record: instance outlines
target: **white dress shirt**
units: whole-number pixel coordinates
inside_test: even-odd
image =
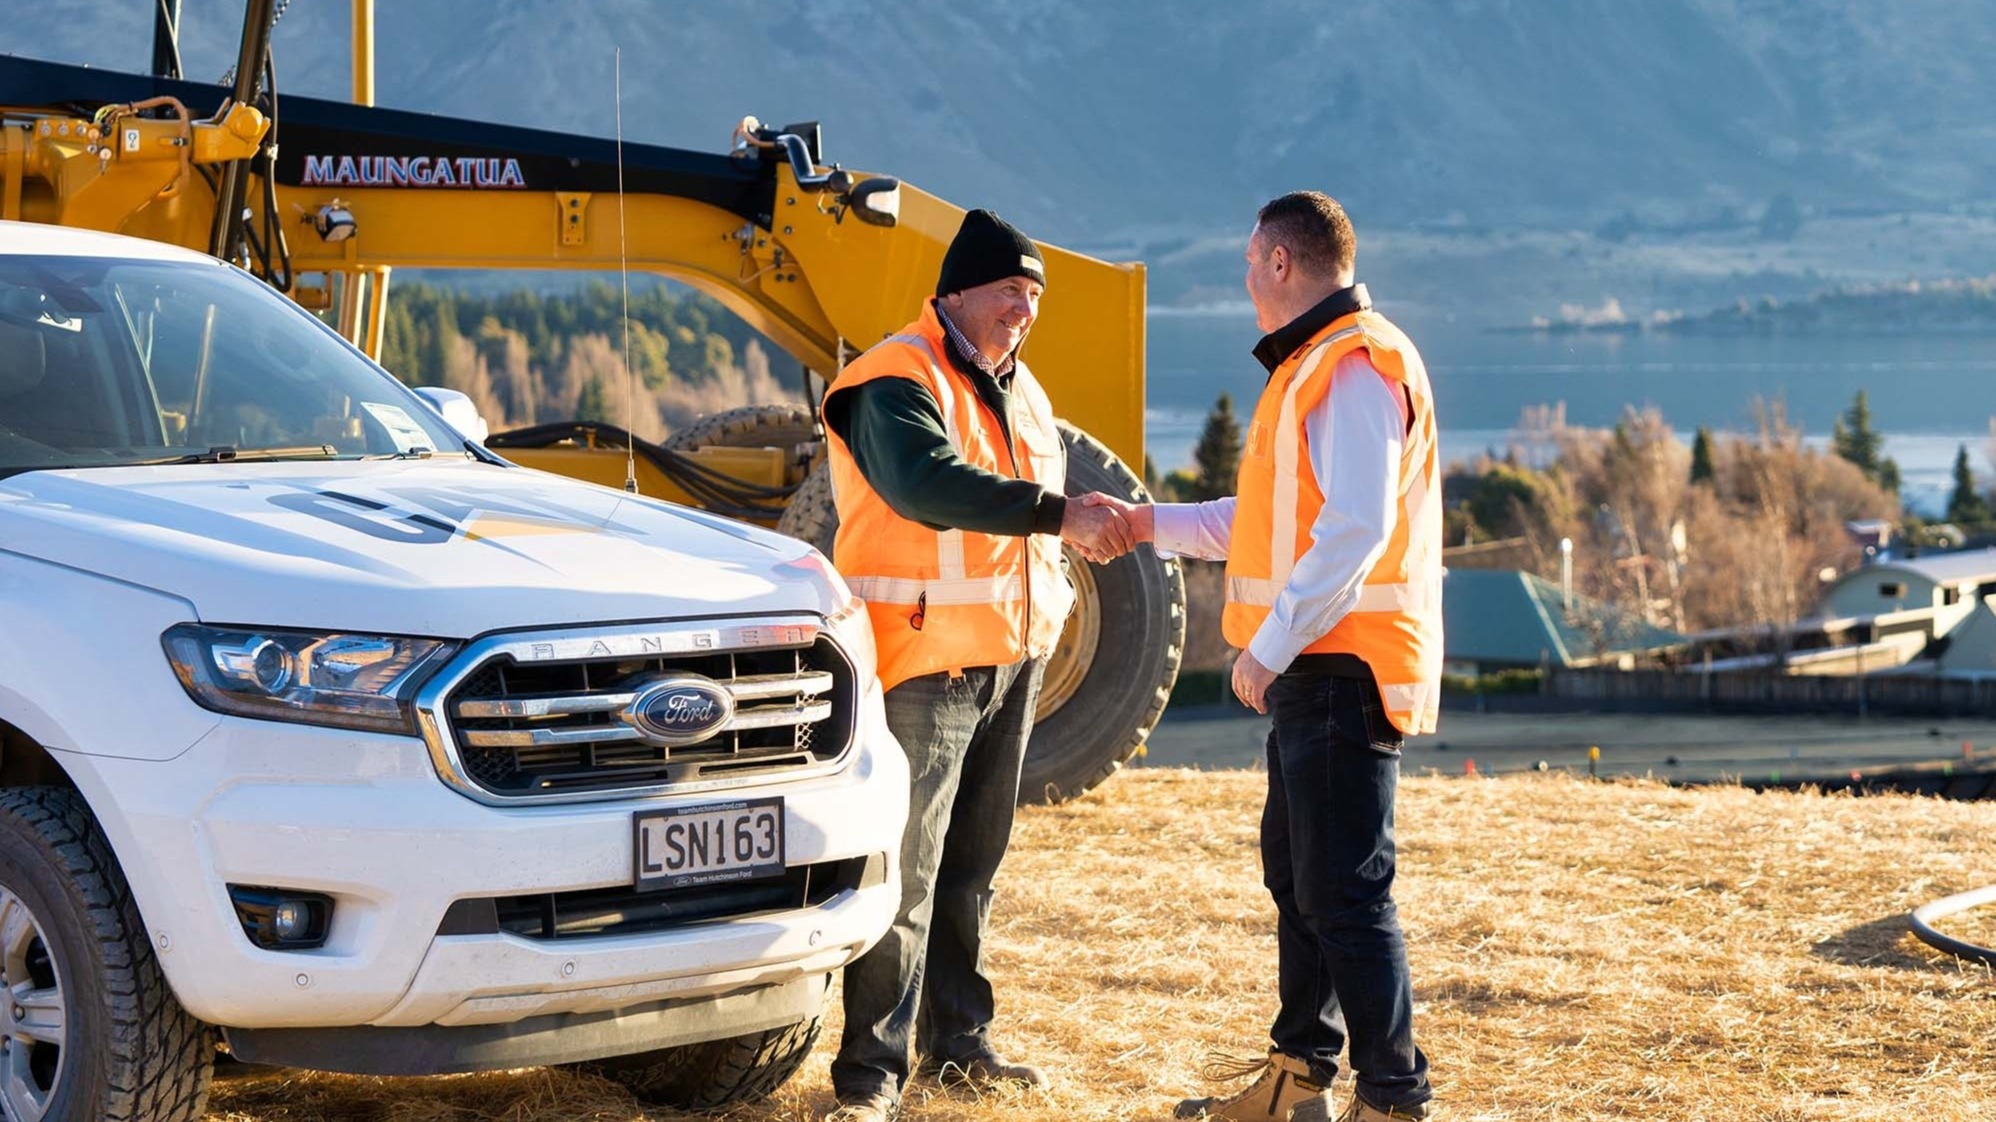
[[[1398,505],[1400,459],[1411,416],[1405,394],[1374,369],[1366,352],[1360,349],[1341,358],[1333,371],[1328,394],[1304,419],[1309,465],[1326,500],[1310,531],[1311,541],[1247,650],[1261,666],[1282,673],[1303,649],[1327,633],[1356,605],[1362,585],[1386,549]],[[1229,497],[1202,503],[1156,504],[1153,543],[1159,553],[1223,561],[1229,548],[1236,499]]]

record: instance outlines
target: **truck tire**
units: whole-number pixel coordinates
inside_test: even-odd
[[[710,1111],[766,1098],[788,1081],[803,1064],[820,1034],[821,1020],[817,1016],[788,1027],[698,1044],[609,1058],[572,1065],[577,1070],[616,1082],[645,1103],[692,1111]]]
[[[828,464],[820,464],[805,480],[791,498],[776,528],[779,532],[811,544],[828,558],[832,555],[839,519],[835,503]]]
[[[0,791],[0,982],[15,993],[0,1017],[0,1114],[16,1122],[191,1122],[203,1115],[214,1062],[212,1031],[185,1012],[167,986],[122,872],[81,796],[63,787],[28,787]],[[59,1014],[60,1028],[37,1022]]]
[[[794,484],[802,480],[816,454],[819,441],[815,416],[809,406],[794,401],[740,407],[708,415],[667,437],[662,446],[676,452],[688,452],[707,447],[757,448],[774,447],[791,453],[785,484]]]
[[[1185,626],[1185,592],[1181,566],[1141,547],[1107,566],[1091,566],[1070,549],[1067,557],[1078,600],[1058,650],[1049,663],[1021,783],[1021,803],[1055,803],[1077,797],[1104,781],[1139,752],[1163,711],[1182,656]],[[1079,495],[1098,490],[1134,501],[1151,501],[1139,478],[1103,444],[1065,422],[1060,426],[1068,449],[1067,494]],[[838,523],[827,466],[821,464],[795,493],[776,529],[831,554]]]
[[[1181,566],[1145,546],[1103,566],[1090,565],[1071,549],[1066,554],[1078,598],[1058,648],[1048,662],[1019,792],[1021,804],[1056,803],[1075,798],[1101,784],[1139,753],[1163,712],[1180,665],[1184,643],[1186,599]],[[1061,427],[1068,451],[1066,493],[1072,497],[1098,490],[1134,502],[1152,501],[1141,480],[1102,443],[1064,422]]]

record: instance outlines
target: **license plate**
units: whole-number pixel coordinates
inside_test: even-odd
[[[681,888],[783,874],[785,867],[783,799],[777,797],[695,805],[671,810],[638,812],[634,817],[635,887],[640,890]]]

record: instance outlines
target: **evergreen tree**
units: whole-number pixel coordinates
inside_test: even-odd
[[[1240,427],[1234,415],[1230,395],[1222,393],[1207,418],[1205,426],[1194,452],[1194,459],[1197,467],[1195,501],[1204,501],[1234,494],[1243,446]]]
[[[1949,520],[1958,524],[1988,522],[1991,513],[1987,501],[1977,490],[1966,446],[1961,444],[1953,469],[1954,488],[1948,503],[1947,514]]]
[[[1858,467],[1868,479],[1877,481],[1879,477],[1882,437],[1872,426],[1866,391],[1859,389],[1851,406],[1833,426],[1832,447],[1837,455]]]
[[[1712,436],[1706,427],[1701,426],[1697,429],[1692,452],[1692,458],[1690,472],[1690,482],[1694,485],[1701,484],[1716,485],[1716,473],[1713,458]]]
[[[1888,457],[1881,460],[1877,479],[1878,485],[1895,499],[1899,499],[1902,486],[1901,470],[1894,459]]]
[[[575,412],[577,421],[606,423],[610,421],[606,392],[600,378],[592,376],[580,389]]]

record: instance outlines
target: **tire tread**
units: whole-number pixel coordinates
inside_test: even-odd
[[[99,983],[106,997],[110,1028],[103,1090],[94,1112],[83,1116],[111,1122],[192,1122],[204,1113],[212,1074],[213,1040],[211,1030],[183,1010],[164,979],[128,884],[86,804],[76,792],[55,786],[0,790],[0,820],[12,819],[20,836],[44,851],[88,919],[87,937],[94,940],[103,969]],[[68,1094],[73,1103],[87,1090],[73,1087]]]
[[[813,1017],[793,1025],[727,1039],[574,1065],[582,1071],[620,1084],[642,1101],[705,1113],[766,1098],[790,1079],[801,1066],[819,1037],[822,1019]]]

